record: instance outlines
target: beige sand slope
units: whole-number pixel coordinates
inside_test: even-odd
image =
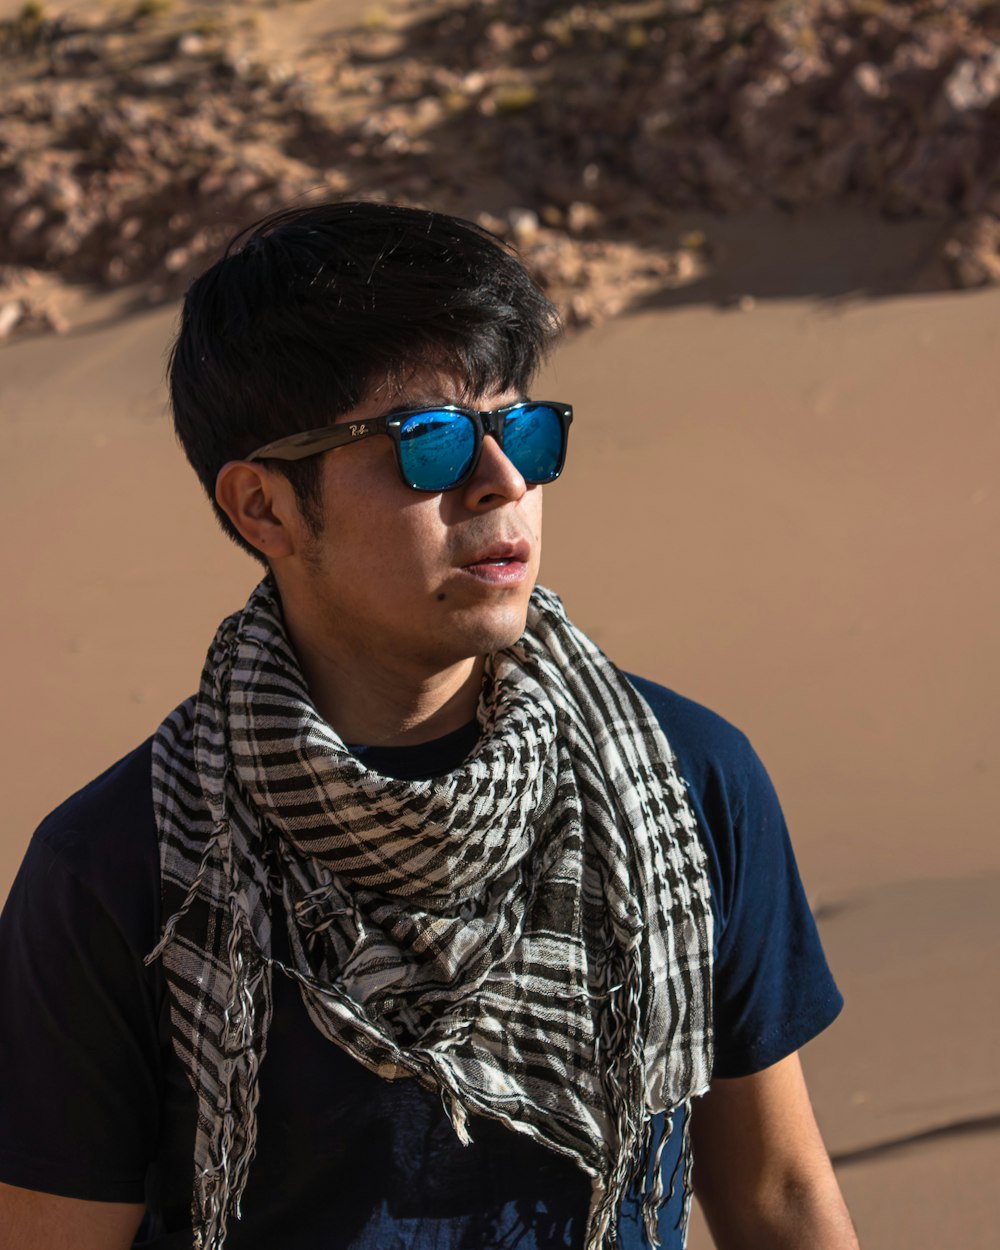
[[[997,1244],[1000,1082],[996,1074],[998,928],[995,915],[1000,869],[997,829],[998,424],[995,404],[1000,292],[867,303],[760,302],[748,313],[693,307],[622,318],[565,346],[535,392],[574,402],[577,412],[568,475],[548,492],[545,581],[561,591],[573,615],[621,663],[711,705],[745,729],[767,762],[782,795],[832,962],[850,1003],[840,1024],[806,1051],[818,1111],[869,1250]],[[8,659],[2,736],[7,822],[0,852],[0,894],[6,889],[33,826],[52,805],[146,735],[193,686],[217,619],[243,601],[255,568],[219,535],[165,420],[162,375],[173,310],[102,323],[63,337],[16,342],[0,351],[5,588],[0,642]]]
[[[713,705],[748,731],[778,782],[832,964],[849,1000],[843,1019],[805,1054],[817,1109],[866,1247],[994,1246],[1000,1229],[1000,1203],[993,1178],[1000,1160],[1000,1083],[995,1072],[1000,1019],[995,970],[1000,953],[997,753],[1000,725],[996,655],[1000,513],[996,486],[1000,432],[994,399],[1000,299],[994,294],[834,306],[784,302],[732,314],[703,309],[625,319],[571,345],[554,364],[541,388],[572,397],[581,411],[565,495],[550,491],[545,577],[561,587],[571,610],[619,661]],[[698,1224],[691,1245],[709,1245]]]

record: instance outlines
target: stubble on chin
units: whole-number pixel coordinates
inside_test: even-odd
[[[524,599],[482,615],[464,613],[453,623],[463,635],[461,647],[467,658],[482,658],[504,650],[516,644],[524,634],[528,609],[528,600]]]

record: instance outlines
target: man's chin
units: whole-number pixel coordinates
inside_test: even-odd
[[[527,616],[527,600],[518,603],[493,607],[488,611],[481,610],[462,615],[461,630],[470,655],[481,657],[506,649],[516,643],[524,633]]]

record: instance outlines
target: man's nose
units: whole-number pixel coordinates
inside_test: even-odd
[[[474,511],[506,502],[518,502],[527,492],[527,484],[517,468],[504,453],[493,435],[488,434],[484,437],[480,458],[475,471],[463,488],[466,506]]]

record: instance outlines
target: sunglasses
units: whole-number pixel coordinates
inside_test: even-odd
[[[402,409],[370,420],[340,423],[279,439],[258,449],[243,459],[251,462],[264,459],[299,460],[376,435],[386,435],[392,440],[399,474],[406,486],[417,491],[440,492],[462,485],[475,473],[486,434],[492,436],[528,485],[548,483],[558,478],[564,466],[572,406],[554,402],[525,400],[486,412],[450,405]]]

